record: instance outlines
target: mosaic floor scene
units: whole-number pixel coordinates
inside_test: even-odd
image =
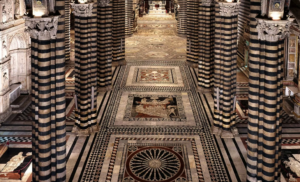
[[[186,52],[186,38],[176,36],[176,21],[172,16],[158,17],[148,15],[139,19],[137,32],[131,37],[126,38],[126,58],[127,64],[113,68],[113,89],[104,93],[99,93],[97,101],[98,105],[97,123],[99,124],[99,131],[88,136],[77,136],[71,132],[74,124],[74,87],[75,83],[74,72],[74,66],[71,64],[66,66],[66,97],[67,107],[66,111],[67,119],[67,181],[98,182],[235,182],[246,182],[246,155],[248,104],[248,78],[240,72],[238,73],[237,106],[236,105],[239,136],[233,138],[223,139],[210,133],[213,120],[213,94],[200,94],[197,88],[197,69],[191,68],[185,64]],[[0,179],[29,182],[31,178],[31,152],[32,110],[30,106],[21,113],[15,113],[0,126],[0,170]],[[283,112],[283,145],[282,182],[287,182],[291,175],[299,182],[300,178],[291,169],[292,164],[300,160],[300,123]],[[8,161],[15,157],[22,158],[22,162],[14,171],[14,176],[5,177],[1,172],[5,172]]]

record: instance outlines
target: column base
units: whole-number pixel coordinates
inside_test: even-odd
[[[112,85],[108,85],[110,86],[101,87],[96,90],[99,92],[105,92],[113,90],[112,89]]]
[[[197,86],[199,92],[204,93],[211,93],[212,95],[214,88],[213,87],[209,88],[204,88],[200,86]]]
[[[198,68],[198,63],[194,63],[188,62],[186,60],[186,65],[188,65],[190,67],[194,68]]]
[[[211,130],[212,134],[220,136],[222,138],[233,138],[238,136],[239,135],[238,131],[236,127],[233,127],[229,130],[224,130],[221,128],[214,126],[213,126]]]
[[[177,33],[177,36],[181,37],[186,38],[186,34]]]
[[[72,129],[72,133],[74,133],[78,136],[88,136],[93,133],[98,131],[98,125],[95,125],[86,129],[80,129],[76,124]]]
[[[122,66],[127,64],[127,61],[126,60],[122,60],[124,61],[112,62],[112,67]]]

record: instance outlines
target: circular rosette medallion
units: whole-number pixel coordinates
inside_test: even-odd
[[[181,156],[172,150],[168,148],[160,147],[146,147],[136,151],[129,156],[126,162],[126,166],[128,174],[132,177],[139,181],[146,182],[154,182],[152,181],[160,182],[171,181],[176,179],[182,174],[183,170],[183,161]]]

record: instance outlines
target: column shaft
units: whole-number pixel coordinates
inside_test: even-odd
[[[199,52],[198,35],[199,31],[198,16],[199,8],[199,4],[198,0],[187,0],[187,9],[186,13],[187,19],[187,26],[186,30],[187,40],[187,62],[190,66],[194,67],[198,67]]]
[[[116,66],[125,64],[125,1],[123,0],[113,0],[113,26],[112,30],[113,44],[113,50],[112,54],[113,62],[113,66]]]
[[[187,4],[186,0],[178,0],[178,4],[177,5],[179,4],[180,7],[178,11],[180,12],[178,12],[177,29],[177,34],[180,36],[186,36],[186,26],[187,20],[186,16]]]
[[[235,123],[235,118],[234,99],[236,92],[236,71],[237,67],[236,63],[237,53],[237,13],[228,15],[222,15],[221,8],[227,6],[226,3],[218,3],[216,6],[216,17],[215,36],[215,59],[214,66],[215,64],[214,77],[214,126],[217,128],[229,131]]]
[[[76,118],[75,127],[73,131],[83,134],[88,134],[96,130],[96,126],[97,124],[96,119],[97,97],[97,93],[96,89],[97,85],[97,14],[97,7],[95,3],[94,5],[93,12],[91,16],[79,16],[75,14],[75,93],[77,97],[77,106],[75,114]]]
[[[214,48],[215,20],[215,7],[214,2],[213,2],[206,5],[202,3],[199,7],[199,31],[198,35],[199,47],[198,72],[198,86],[202,89],[211,89],[213,86],[214,64]]]
[[[108,5],[104,6],[102,6],[98,5],[97,10],[97,19],[98,17],[97,24],[98,30],[97,39],[97,49],[98,47],[97,54],[98,52],[97,56],[98,64],[97,62],[98,74],[97,85],[98,91],[104,91],[111,88],[112,80],[112,22],[113,20],[112,3],[111,1]]]

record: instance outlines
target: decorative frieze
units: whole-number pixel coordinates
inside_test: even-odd
[[[71,3],[72,8],[74,9],[73,14],[74,12],[75,16],[84,17],[88,17],[92,16],[93,6],[94,4],[93,3],[85,4],[79,4]]]
[[[275,42],[281,39],[287,38],[285,37],[289,35],[289,33],[291,24],[294,19],[285,20],[273,21],[274,20],[261,19],[257,18],[257,23],[258,39],[261,40],[267,40],[265,41]]]
[[[56,39],[57,29],[58,24],[58,20],[60,16],[52,16],[54,17],[35,18],[25,18],[25,24],[28,28],[24,31],[29,32],[31,38],[42,40]]]
[[[111,0],[98,0],[98,3],[100,7],[105,7],[109,5],[110,1]]]
[[[14,9],[15,11],[14,5],[14,1],[12,0],[1,0],[0,3],[0,24],[4,24],[10,21],[14,20]]]
[[[10,88],[9,87],[10,73],[9,69],[10,71],[10,62],[8,61],[3,64],[0,64],[0,84],[1,82],[0,87],[0,96],[8,92]]]
[[[214,4],[214,0],[202,0],[201,3],[202,1],[201,5],[204,6],[210,6]]]
[[[219,2],[220,8],[220,15],[223,16],[227,17],[236,16],[238,15],[239,5],[241,3],[233,3],[223,2]]]

